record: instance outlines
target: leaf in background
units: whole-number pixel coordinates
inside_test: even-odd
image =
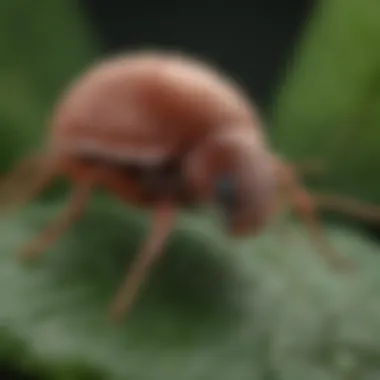
[[[380,203],[380,178],[377,174],[380,170],[380,50],[378,46],[380,35],[380,1],[346,0],[327,0],[320,2],[289,71],[275,108],[275,140],[280,151],[290,158],[296,161],[319,158],[326,164],[327,170],[324,187],[379,203]]]
[[[63,87],[86,66],[95,55],[92,39],[88,31],[76,2],[61,0],[54,1],[46,0],[35,2],[24,0],[1,0],[0,5],[0,78],[1,82],[0,95],[0,173],[10,168],[19,157],[25,155],[28,151],[37,147],[46,131],[48,119],[50,115],[51,109]]]
[[[2,85],[0,91],[0,173],[3,173],[10,169],[12,163],[15,163],[26,155],[33,146],[37,146],[41,136],[37,131],[43,127],[43,122],[45,115],[45,108],[28,81],[21,73],[16,70],[10,70],[2,68],[0,71],[0,81]]]
[[[34,206],[1,223],[0,234],[1,261],[0,270],[0,337],[0,345],[5,351],[14,340],[21,347],[14,356],[15,366],[22,362],[28,369],[49,374],[49,378],[60,379],[64,371],[72,370],[69,378],[76,379],[83,372],[107,379],[255,380],[269,379],[282,380],[339,380],[354,370],[364,380],[380,369],[380,280],[377,270],[379,262],[378,247],[350,231],[331,230],[329,234],[333,243],[342,253],[360,263],[361,267],[357,274],[333,275],[313,250],[300,228],[291,229],[291,242],[288,246],[269,230],[254,240],[235,243],[226,241],[208,222],[183,217],[177,231],[170,240],[166,254],[153,271],[127,321],[121,326],[110,326],[105,318],[106,307],[125,273],[127,262],[136,252],[146,232],[144,219],[132,211],[126,212],[119,204],[94,202],[83,221],[72,227],[62,240],[31,266],[21,264],[17,259],[16,251],[57,213],[57,207]]]

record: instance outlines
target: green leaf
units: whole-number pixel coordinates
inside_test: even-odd
[[[330,228],[328,236],[336,249],[359,264],[359,270],[352,274],[334,274],[313,249],[301,227],[289,227],[288,243],[269,229],[255,239],[236,242],[227,240],[219,230],[208,221],[185,214],[168,244],[165,256],[154,268],[132,312],[121,326],[110,325],[106,318],[107,305],[125,274],[127,264],[137,251],[147,231],[146,218],[150,215],[144,215],[113,202],[94,202],[82,221],[73,226],[67,234],[32,266],[23,264],[17,258],[17,250],[36,234],[63,206],[32,206],[2,221],[0,231],[1,262],[0,267],[0,338],[0,346],[5,353],[17,343],[18,350],[13,350],[15,363],[22,363],[32,370],[48,373],[51,379],[81,378],[83,372],[91,374],[89,378],[122,379],[192,379],[250,380],[254,379],[303,380],[341,379],[353,370],[364,380],[380,369],[380,279],[376,270],[380,261],[378,246],[351,231]]]
[[[0,173],[7,170],[31,150],[38,149],[43,143],[44,134],[48,132],[51,109],[56,102],[63,87],[84,69],[90,62],[96,54],[93,38],[76,2],[63,0],[30,2],[26,0],[2,0],[0,4],[0,77],[1,85],[0,94]]]
[[[289,69],[278,98],[274,111],[275,139],[278,149],[289,158],[296,161],[302,161],[316,158],[322,160],[326,168],[326,175],[321,183],[326,188],[375,202],[380,203],[380,178],[376,174],[380,169],[380,111],[380,51],[377,47],[380,36],[380,25],[379,20],[380,2],[369,0],[323,0],[318,3],[310,23],[306,25],[306,30],[294,59],[289,65]]]
[[[2,0],[0,4],[0,54],[2,58],[0,64],[0,154],[0,176],[10,172],[17,163],[30,153],[43,150],[50,126],[49,122],[54,105],[58,101],[60,93],[70,80],[87,67],[96,54],[94,39],[84,18],[76,2],[63,0],[30,2],[26,0]],[[43,198],[50,198],[61,192],[64,185],[60,183],[43,195]]]

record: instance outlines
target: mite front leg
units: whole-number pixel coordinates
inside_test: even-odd
[[[128,271],[126,278],[117,293],[115,298],[110,307],[109,313],[111,320],[116,321],[126,314],[132,305],[135,298],[146,277],[149,270],[154,263],[160,256],[163,252],[165,242],[172,230],[175,219],[177,215],[177,210],[176,206],[170,203],[163,203],[156,206],[152,229],[142,249]]]
[[[360,219],[365,222],[380,223],[380,207],[362,202],[352,198],[344,197],[340,195],[334,194],[322,194],[318,193],[313,195],[314,199],[319,208],[327,210],[341,213],[356,219]]]
[[[336,268],[341,269],[348,269],[352,267],[350,262],[337,254],[326,240],[325,235],[320,222],[317,217],[317,212],[316,210],[317,206],[312,196],[305,190],[299,187],[298,189],[294,190],[291,196],[291,202],[294,210],[305,224],[309,231],[319,253]]]
[[[81,217],[87,203],[89,199],[93,184],[93,178],[89,178],[76,184],[68,204],[58,217],[54,220],[40,233],[35,240],[28,244],[22,249],[21,254],[22,259],[27,260],[35,258],[43,252],[49,246],[59,239],[74,221]]]
[[[280,187],[288,199],[293,209],[303,222],[309,231],[312,239],[319,253],[337,269],[348,269],[352,268],[352,263],[338,255],[331,247],[326,238],[320,222],[317,216],[317,205],[314,199],[298,182],[291,168],[284,165],[280,165],[278,174],[279,176]]]

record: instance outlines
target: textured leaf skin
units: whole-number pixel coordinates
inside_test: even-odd
[[[373,202],[380,203],[380,152],[380,52],[378,45],[380,34],[380,5],[379,1],[343,0],[324,0],[319,2],[310,22],[305,24],[305,33],[293,60],[289,64],[288,72],[280,88],[279,95],[274,110],[273,122],[275,126],[274,138],[278,149],[286,156],[296,161],[318,158],[322,160],[326,167],[326,174],[322,181],[313,185],[364,199]]]
[[[169,242],[164,259],[156,266],[130,316],[122,326],[110,326],[104,316],[108,303],[146,231],[146,217],[115,202],[95,201],[83,221],[75,225],[62,240],[32,265],[22,265],[17,259],[16,250],[37,232],[63,205],[33,206],[2,222],[0,232],[1,263],[0,268],[0,335],[9,338],[1,342],[8,345],[15,341],[21,348],[17,361],[25,361],[49,374],[49,378],[60,379],[61,373],[72,367],[75,375],[84,369],[108,379],[208,379],[261,379],[268,378],[286,380],[323,379],[340,379],[348,371],[358,371],[362,380],[370,380],[380,361],[380,296],[380,284],[377,271],[380,259],[376,245],[350,231],[330,229],[330,238],[337,249],[361,265],[356,275],[334,275],[313,250],[301,228],[290,228],[289,244],[269,229],[259,238],[236,243],[229,241],[208,221],[195,221],[193,216],[183,216],[178,229]]]

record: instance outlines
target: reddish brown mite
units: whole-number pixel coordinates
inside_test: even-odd
[[[240,236],[259,232],[279,210],[283,204],[289,202],[309,228],[320,252],[335,265],[342,262],[324,242],[314,211],[316,203],[333,207],[369,218],[378,218],[378,214],[346,200],[340,205],[331,197],[312,198],[299,183],[290,165],[286,164],[270,151],[261,128],[261,123],[252,104],[240,86],[219,71],[195,59],[179,53],[146,51],[123,55],[106,60],[90,69],[71,86],[59,102],[51,121],[51,129],[47,148],[44,152],[27,158],[14,171],[15,175],[29,165],[38,165],[39,173],[19,195],[18,202],[30,199],[41,191],[57,176],[65,176],[73,183],[73,189],[68,206],[23,252],[24,259],[37,256],[60,237],[73,221],[81,216],[94,187],[102,186],[124,201],[143,207],[151,207],[154,211],[152,230],[111,306],[110,312],[113,319],[121,317],[130,307],[150,267],[163,251],[163,246],[172,229],[180,208],[187,205],[216,202],[224,212],[226,225],[231,235]]]

